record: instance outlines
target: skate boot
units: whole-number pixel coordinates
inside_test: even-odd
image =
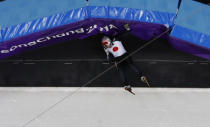
[[[141,80],[142,82],[147,84],[148,86],[149,88],[150,86],[146,77],[145,76],[141,76]]]
[[[126,85],[128,86],[124,86],[124,89],[128,91],[132,91],[132,89],[130,85]]]
[[[124,89],[133,94],[134,95],[136,94],[132,92],[132,89],[130,85],[126,85],[128,86],[124,86]]]
[[[146,83],[147,80],[145,76],[141,76],[141,81],[144,83]]]

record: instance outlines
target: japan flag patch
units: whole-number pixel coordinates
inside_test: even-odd
[[[113,49],[113,52],[116,52],[120,49],[117,47],[113,47],[112,51]]]

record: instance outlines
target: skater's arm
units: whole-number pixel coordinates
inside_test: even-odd
[[[104,51],[105,51],[107,57],[107,61],[110,61],[109,53],[108,49],[104,47]]]
[[[115,59],[113,55],[109,53],[108,48],[104,48],[105,54],[106,52],[107,60],[108,62],[112,62],[116,60]]]
[[[104,48],[104,50],[107,56],[109,56],[109,52],[107,48]]]
[[[118,38],[124,35],[125,35],[130,32],[131,29],[130,28],[129,24],[125,24],[124,26],[125,30],[121,31],[119,31],[115,34],[112,36],[113,40],[118,40]]]

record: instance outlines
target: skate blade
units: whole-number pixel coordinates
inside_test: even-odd
[[[134,95],[135,95],[135,93],[131,91],[125,89],[125,90]]]
[[[148,79],[145,79],[145,83],[146,83],[149,88],[150,86],[150,85],[148,81],[146,80]]]

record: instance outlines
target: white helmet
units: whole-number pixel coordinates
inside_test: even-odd
[[[111,44],[111,39],[109,37],[105,36],[102,38],[102,44],[103,46],[107,46]]]

